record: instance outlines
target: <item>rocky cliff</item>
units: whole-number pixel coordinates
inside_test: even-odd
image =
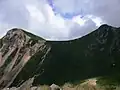
[[[0,88],[5,87],[9,87],[13,82],[17,76],[22,70],[23,68],[35,54],[39,52],[42,56],[38,58],[41,58],[41,65],[44,60],[43,59],[47,53],[50,48],[45,43],[47,42],[43,39],[39,38],[39,40],[37,37],[37,39],[33,37],[29,36],[32,34],[25,34],[28,32],[24,33],[26,32],[20,29],[14,28],[16,29],[13,29],[7,32],[7,33],[0,41],[1,45],[0,46]]]
[[[119,72],[120,66],[120,28],[117,28],[106,25],[101,25],[98,29],[87,35],[80,38],[74,40],[64,41],[47,41],[39,37],[32,34],[21,29],[15,28],[7,32],[7,33],[4,37],[0,39],[0,88],[8,87],[13,86],[19,86],[24,82],[30,78],[35,77],[35,79],[33,83],[33,85],[44,84],[50,84],[54,83],[59,84],[57,85],[63,84],[66,82],[77,82],[77,81],[93,77],[108,75],[110,74]]]

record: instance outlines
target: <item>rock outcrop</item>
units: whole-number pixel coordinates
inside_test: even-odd
[[[10,86],[12,84],[16,77],[21,71],[26,64],[30,59],[33,56],[38,52],[41,53],[45,53],[45,55],[47,51],[44,49],[49,48],[45,44],[46,41],[42,39],[41,41],[40,39],[35,41],[36,40],[32,40],[32,38],[26,34],[25,33],[23,30],[19,29],[13,29],[9,31],[1,40],[2,46],[1,44],[0,53],[0,88],[6,87],[4,88],[6,88]],[[41,64],[43,61],[45,60],[41,61]],[[44,57],[46,56],[44,55],[43,55]]]

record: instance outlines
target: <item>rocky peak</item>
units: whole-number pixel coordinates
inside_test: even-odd
[[[14,35],[21,35],[19,36],[24,35],[24,33],[22,29],[14,28],[12,29],[7,32],[7,36],[10,37],[12,37]]]
[[[106,25],[102,25],[101,27],[89,34],[81,38],[75,39],[77,40],[63,41],[47,41],[37,36],[20,29],[15,28],[9,31],[8,32],[0,41],[0,53],[0,90],[2,90],[2,88],[6,88],[10,86],[18,86],[30,78],[36,76],[35,78],[35,82],[33,82],[33,85],[46,84],[51,84],[53,83],[58,84],[62,84],[65,82],[74,82],[83,79],[95,76],[110,74],[114,70],[116,71],[120,69],[120,60],[119,62],[120,56],[120,29]]]
[[[14,29],[9,30],[7,33],[0,41],[2,43],[0,49],[0,88],[7,87],[9,87],[12,83],[16,77],[22,69],[26,64],[32,57],[33,56],[38,52],[40,52],[42,54],[43,52],[46,53],[48,49],[47,45],[45,43],[46,41],[42,39],[43,40],[38,39],[33,39],[34,36],[35,38],[37,37],[36,35],[36,37],[34,35],[27,32],[23,30],[18,28],[14,28]],[[27,35],[30,34],[31,36]]]
[[[20,45],[24,46],[22,45],[27,41],[29,41],[27,40],[31,38],[25,34],[22,29],[15,28],[10,30],[9,30],[5,36],[4,36],[2,40],[3,44],[5,44],[5,43],[10,45],[13,46],[22,46]]]

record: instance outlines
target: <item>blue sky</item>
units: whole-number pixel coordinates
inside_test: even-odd
[[[120,1],[118,0],[0,0],[0,37],[1,37],[10,29],[15,27],[22,28],[30,32],[40,36],[46,39],[51,40],[66,40],[84,36],[85,35],[91,32],[97,28],[102,24],[106,23],[110,25],[119,27],[120,25],[120,17],[119,19],[120,13]]]
[[[54,0],[47,0],[49,5],[50,5],[55,14],[60,14],[63,18],[70,19],[74,17],[75,16],[81,15],[80,19],[81,17],[82,19],[84,12],[82,8],[80,8],[82,9],[76,12],[72,11],[73,12],[67,12],[67,10],[64,14],[61,9],[55,5]],[[76,2],[78,0],[73,0]],[[69,3],[68,2],[68,4],[69,4]]]

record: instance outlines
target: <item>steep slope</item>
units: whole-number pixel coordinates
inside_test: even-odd
[[[103,25],[93,32],[81,38],[75,39],[76,40],[64,41],[47,41],[39,37],[20,29],[16,29],[16,28],[9,31],[0,41],[0,62],[1,60],[0,67],[0,87],[18,86],[24,82],[25,81],[35,76],[34,85],[43,84],[50,84],[54,83],[59,84],[57,85],[63,84],[66,82],[77,82],[77,81],[93,77],[108,75],[110,74],[119,72],[120,66],[120,60],[119,62],[120,57],[119,53],[120,45],[119,46],[120,38],[120,28],[117,28],[106,25]]]
[[[37,39],[33,38],[26,34],[25,33],[23,30],[15,28],[15,29],[10,30],[1,40],[0,43],[1,41],[0,56],[0,88],[7,87],[9,87],[13,82],[16,77],[21,71],[26,64],[31,58],[33,56],[38,52],[41,54],[45,54],[41,56],[43,56],[47,53],[45,53],[47,48],[48,49],[47,45],[45,45],[45,40],[43,39]]]
[[[53,82],[58,84],[66,82],[74,82],[74,81],[88,78],[93,77],[104,75],[106,75],[114,72],[115,70],[117,73],[117,68],[119,71],[119,51],[118,53],[119,48],[119,28],[115,28],[107,25],[103,25],[95,31],[81,38],[75,40],[60,42],[46,42],[51,44],[51,50],[49,54],[48,55],[49,60],[45,60],[46,62],[46,64],[44,66],[46,72],[44,72],[41,76],[36,79],[36,82],[46,83],[46,82],[50,84]],[[116,44],[117,42],[118,44]]]

